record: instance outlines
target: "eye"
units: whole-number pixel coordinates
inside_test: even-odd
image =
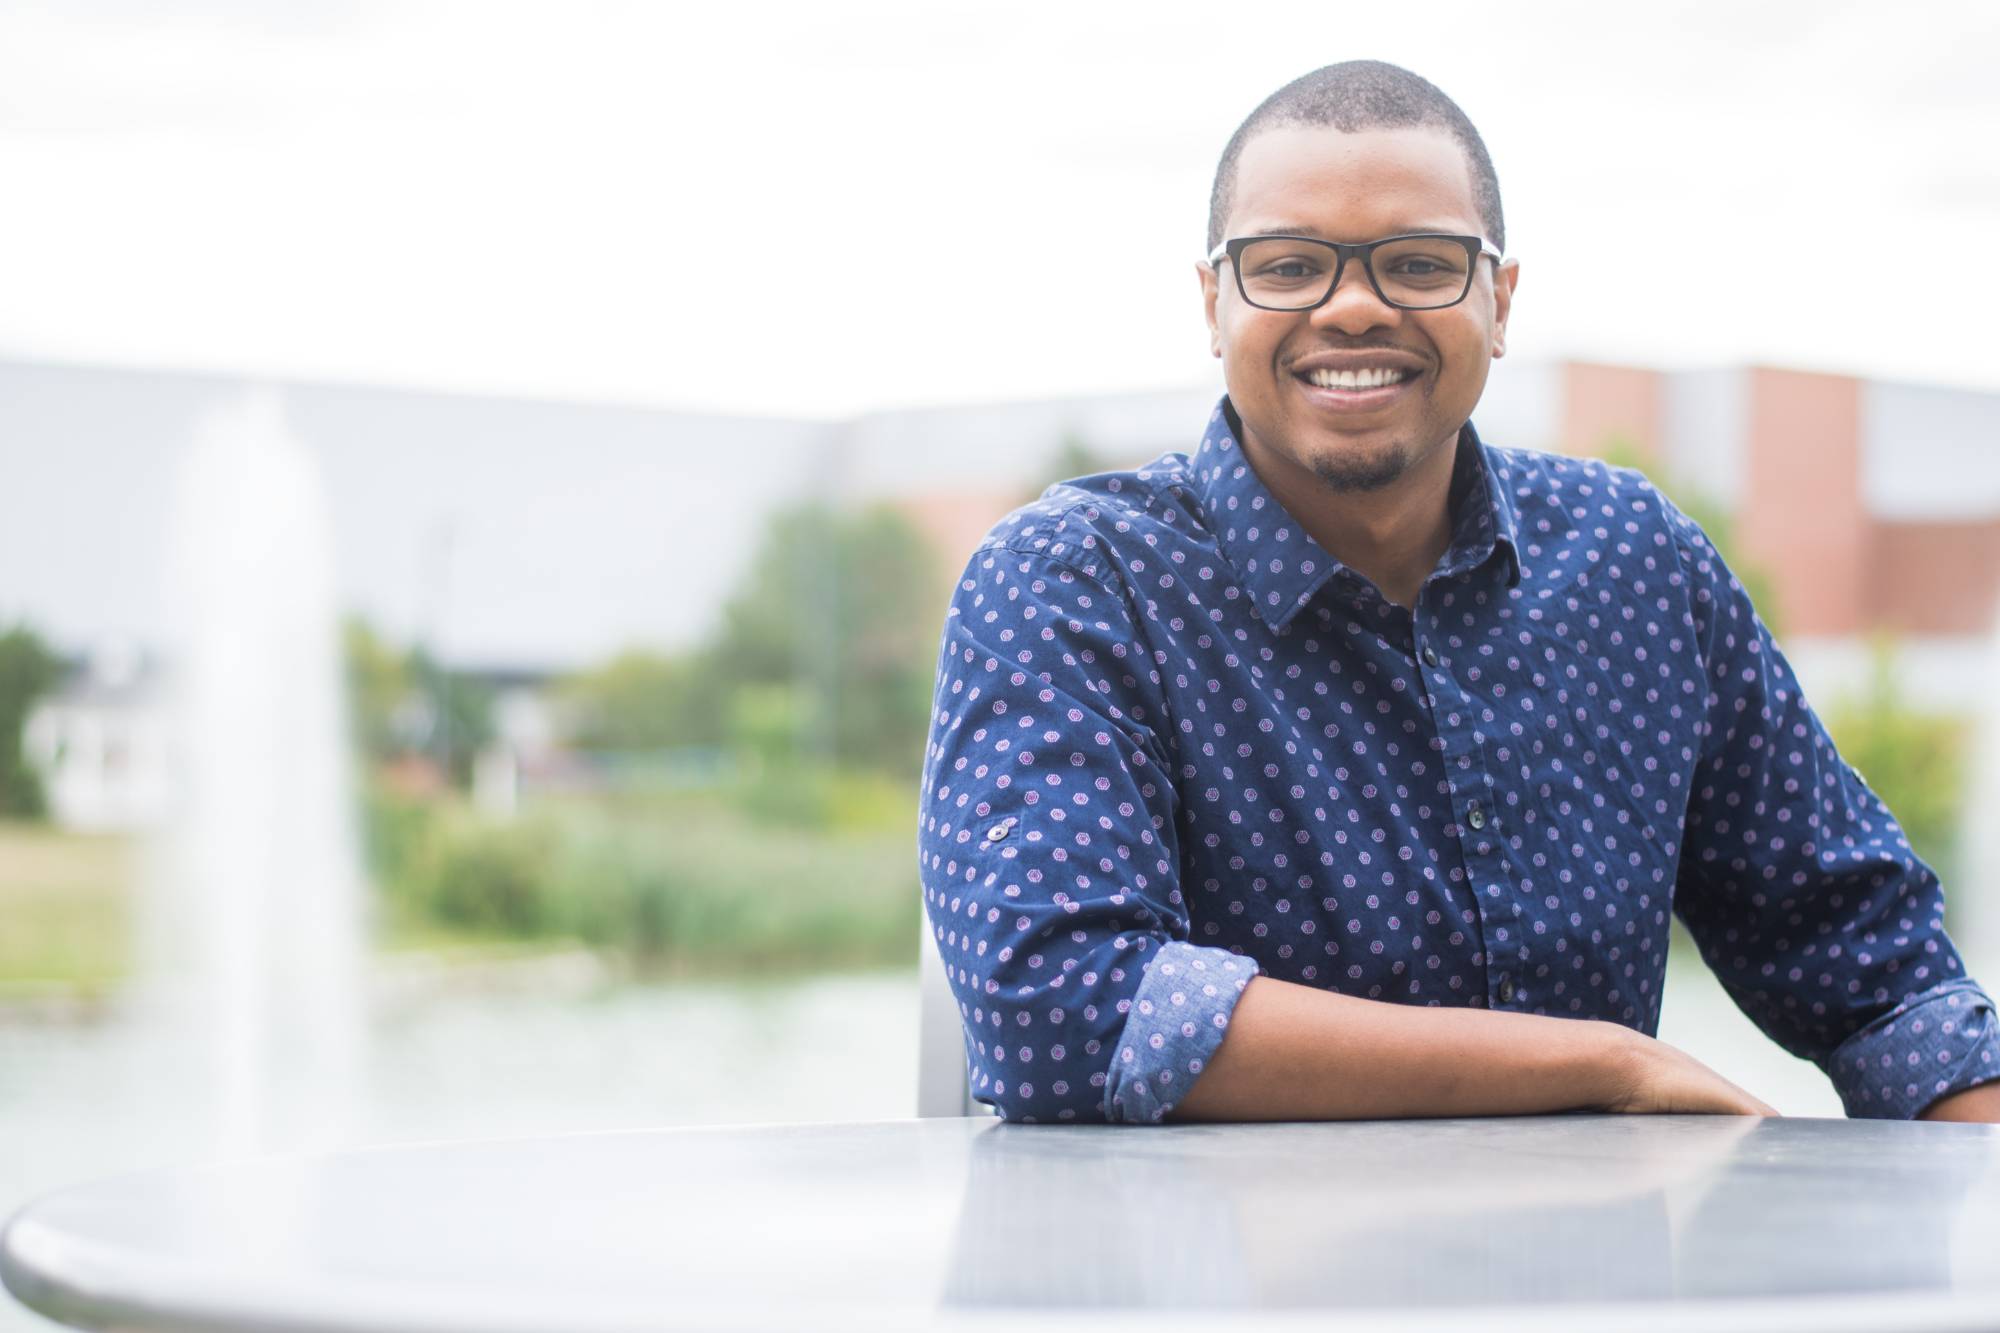
[[[1324,267],[1299,257],[1287,257],[1265,263],[1255,270],[1256,277],[1282,281],[1294,281],[1312,278],[1324,272]]]
[[[1430,293],[1447,289],[1466,280],[1466,256],[1460,248],[1444,246],[1430,238],[1410,238],[1385,245],[1374,254],[1375,273],[1384,284],[1411,293]]]

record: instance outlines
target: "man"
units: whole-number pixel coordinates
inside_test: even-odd
[[[1772,1040],[1826,1070],[1852,1116],[2000,1119],[2000,1023],[1943,930],[1940,888],[1879,801],[1839,759],[1748,599],[1698,527],[1631,470],[1485,445],[1468,422],[1504,336],[1520,270],[1507,258],[1497,178],[1476,129],[1436,87],[1396,66],[1356,61],[1315,71],[1274,94],[1235,133],[1218,168],[1200,285],[1228,390],[1193,454],[1058,486],[996,527],[963,573],[944,633],[919,828],[925,908],[963,1017],[974,1094],[1012,1121],[1325,1119],[1599,1110],[1774,1115],[1765,1103],[1656,1039],[1670,918],[1677,911],[1732,997]]]

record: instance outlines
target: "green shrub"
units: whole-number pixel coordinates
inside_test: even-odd
[[[857,783],[830,772],[808,772],[803,778],[824,802],[823,831],[772,822],[745,808],[742,793],[657,793],[641,800],[626,792],[616,802],[580,797],[539,802],[514,822],[488,822],[460,804],[439,802],[419,809],[377,794],[370,803],[371,855],[382,894],[410,936],[441,930],[470,936],[579,941],[644,971],[710,972],[906,964],[915,945],[919,896],[905,791],[885,780]]]
[[[669,860],[653,854],[642,839],[600,820],[572,816],[555,867],[565,925],[575,937],[598,949],[624,952],[641,967],[655,966],[672,953],[685,933],[684,909],[693,891]]]
[[[1886,804],[1917,854],[1937,871],[1949,887],[1956,881],[1958,833],[1969,760],[1967,741],[1972,729],[1970,719],[1921,709],[1908,702],[1900,686],[1894,640],[1879,635],[1873,643],[1870,675],[1863,690],[1835,699],[1824,718],[1842,757]]]
[[[723,807],[658,807],[650,818],[613,820],[567,812],[559,892],[573,934],[597,946],[622,952],[641,968],[686,970],[897,963],[907,961],[916,929],[918,895],[913,854],[908,836],[828,834],[773,827]]]
[[[367,783],[362,795],[362,838],[366,863],[378,882],[401,882],[411,864],[421,856],[437,822],[441,805],[437,801],[403,796],[377,783]]]
[[[416,900],[435,922],[479,934],[523,938],[546,935],[561,924],[561,915],[553,870],[558,832],[534,823],[497,824],[462,816],[445,821],[411,869]]]
[[[825,767],[799,762],[765,762],[752,767],[731,793],[737,806],[749,816],[765,824],[808,830],[824,830],[832,824],[837,802],[838,775]]]
[[[46,797],[40,776],[26,761],[23,751],[23,733],[28,715],[39,698],[58,684],[62,671],[61,660],[33,630],[19,625],[0,634],[0,815],[37,819],[46,815]]]
[[[913,779],[870,771],[843,773],[834,789],[829,810],[830,826],[837,831],[855,833],[898,833],[914,840],[918,806],[917,782]]]

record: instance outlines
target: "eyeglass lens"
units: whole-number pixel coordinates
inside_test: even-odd
[[[1383,243],[1372,252],[1372,270],[1381,295],[1393,304],[1412,309],[1436,308],[1457,303],[1469,290],[1472,259],[1464,245],[1454,239],[1408,238]],[[1328,295],[1337,268],[1337,252],[1330,247],[1305,240],[1264,237],[1242,248],[1236,263],[1244,296],[1254,304],[1271,309],[1304,309],[1318,304]]]

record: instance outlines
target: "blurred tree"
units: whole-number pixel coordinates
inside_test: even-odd
[[[421,718],[424,722],[421,746],[459,786],[469,785],[474,756],[494,739],[493,705],[495,696],[491,686],[466,673],[454,671],[435,661],[424,648],[412,648],[407,659],[412,679],[419,692]]]
[[[719,675],[700,657],[671,657],[641,649],[631,649],[602,665],[569,678],[558,687],[558,694],[569,716],[568,741],[587,750],[661,749],[719,743],[724,737],[725,721]]]
[[[748,685],[791,685],[798,694],[785,708],[794,721],[798,756],[819,761],[911,773],[920,765],[935,651],[934,554],[916,527],[892,507],[880,505],[850,515],[809,504],[775,515],[744,579],[724,608],[720,630],[700,665],[728,694]]]
[[[1108,470],[1112,465],[1108,459],[1090,446],[1083,436],[1073,431],[1065,431],[1062,435],[1058,447],[1038,469],[1032,488],[1021,493],[1020,502],[1025,503],[1036,499],[1055,483],[1091,475]]]
[[[406,656],[380,637],[362,617],[348,616],[342,628],[350,723],[354,742],[361,754],[376,763],[410,750],[407,714],[414,692]]]
[[[840,563],[840,521],[830,508],[808,504],[774,514],[750,566],[723,609],[721,627],[707,654],[711,666],[733,682],[785,682],[812,672],[805,666],[808,637],[800,621],[820,622],[840,608],[826,605],[827,593],[838,591],[841,580],[832,577]]]
[[[36,700],[59,681],[63,664],[38,635],[22,624],[0,635],[0,814],[39,819],[46,813],[45,794],[38,774],[27,764],[23,750],[23,733],[27,717]]]
[[[1638,443],[1629,436],[1615,435],[1604,438],[1596,456],[1615,466],[1637,469],[1705,532],[1730,569],[1746,589],[1760,618],[1775,638],[1780,636],[1781,610],[1776,588],[1768,570],[1741,551],[1732,515],[1711,496],[1646,459]]]
[[[1838,697],[1825,711],[1825,722],[1842,757],[1887,805],[1918,855],[1950,882],[1955,878],[1957,843],[1964,790],[1968,776],[1970,719],[1923,710],[1909,703],[1900,686],[1896,644],[1892,636],[1879,632],[1872,640],[1869,676],[1862,690]]]
[[[492,689],[475,677],[441,667],[422,649],[399,650],[358,617],[349,617],[343,625],[345,668],[353,742],[370,767],[413,754],[427,754],[457,784],[469,783],[473,756],[494,737]]]

